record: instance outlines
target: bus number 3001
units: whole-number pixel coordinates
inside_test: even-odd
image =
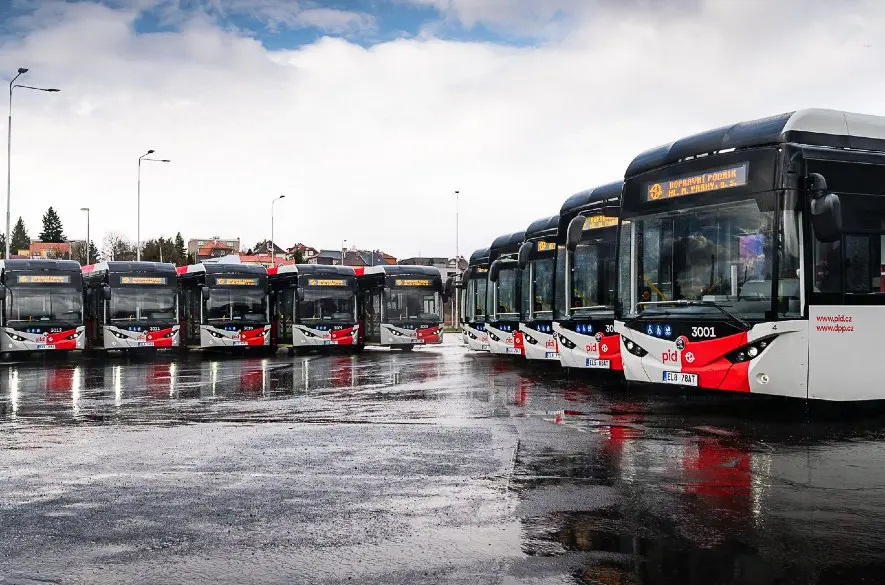
[[[716,338],[715,327],[691,327],[691,336],[694,338]]]

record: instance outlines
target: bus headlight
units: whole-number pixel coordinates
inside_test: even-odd
[[[561,333],[559,336],[559,343],[563,346],[568,349],[574,349],[577,345],[570,340],[568,339],[563,335]]]
[[[757,357],[770,345],[775,336],[762,338],[729,353],[725,355],[725,358],[732,363],[739,363],[752,360]]]
[[[120,339],[125,339],[128,337],[127,336],[117,331],[111,330],[110,331],[111,333],[115,338]]]
[[[628,352],[640,358],[645,356],[648,352],[643,348],[633,341],[625,338],[624,345]]]
[[[13,341],[22,342],[28,341],[25,337],[12,333],[8,333],[8,335]]]
[[[217,332],[211,329],[207,330],[210,335],[211,336],[215,338],[222,339],[224,338],[224,336]]]

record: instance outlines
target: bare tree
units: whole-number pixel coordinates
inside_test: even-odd
[[[122,261],[126,260],[130,261],[134,261],[137,255],[135,245],[118,232],[108,232],[103,239],[102,254],[105,259]]]

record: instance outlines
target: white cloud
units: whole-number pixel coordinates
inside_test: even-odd
[[[143,168],[142,235],[183,233],[185,237],[238,236],[248,245],[269,235],[270,200],[282,191],[288,198],[277,205],[276,237],[281,244],[299,240],[320,247],[338,247],[343,239],[360,246],[384,248],[399,256],[452,253],[454,246],[454,189],[461,189],[461,251],[466,253],[554,211],[570,193],[619,177],[632,156],[645,148],[714,126],[811,105],[885,114],[885,80],[878,76],[885,50],[879,31],[885,30],[885,5],[856,0],[832,6],[826,1],[737,2],[706,0],[692,11],[672,9],[665,13],[638,4],[629,12],[610,4],[574,21],[563,40],[526,49],[479,43],[400,39],[367,48],[331,37],[294,51],[268,51],[254,40],[195,17],[184,22],[180,32],[134,35],[134,11],[76,3],[50,18],[33,20],[23,36],[7,38],[0,49],[2,71],[29,66],[28,83],[63,87],[63,94],[16,94],[13,157],[13,219],[22,214],[34,235],[45,207],[56,206],[71,236],[80,236],[86,228],[79,207],[91,206],[94,240],[110,229],[135,236],[136,158],[150,147],[174,163]]]

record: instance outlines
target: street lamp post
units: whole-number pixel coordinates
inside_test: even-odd
[[[11,152],[12,130],[12,98],[14,89],[19,88],[54,93],[61,91],[55,88],[44,88],[15,84],[15,81],[22,75],[30,70],[26,68],[19,68],[16,75],[9,83],[8,137],[7,159],[7,196],[6,219],[6,228],[5,257],[9,258],[10,254],[11,236],[10,226],[11,216]]]
[[[272,266],[275,265],[275,254],[274,231],[274,204],[279,200],[285,198],[285,194],[281,194],[280,196],[272,200],[271,207],[271,235],[270,246],[271,250]]]
[[[86,244],[85,243],[86,250],[86,264],[89,265],[90,263],[90,208],[86,207],[82,207],[80,211],[85,211],[87,216],[87,221]]]
[[[149,149],[146,153],[138,158],[137,198],[137,260],[141,261],[141,249],[140,226],[140,210],[141,176],[141,164],[143,160],[146,161],[166,163],[172,162],[168,159],[160,159],[148,158],[149,155],[155,152],[153,149]]]

